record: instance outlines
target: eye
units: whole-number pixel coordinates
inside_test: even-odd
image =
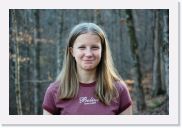
[[[99,47],[97,46],[93,46],[92,49],[95,50],[99,49]]]
[[[78,48],[82,50],[85,49],[85,46],[79,46]]]

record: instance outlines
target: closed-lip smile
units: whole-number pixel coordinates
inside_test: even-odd
[[[86,63],[92,63],[94,61],[92,60],[82,60]]]
[[[85,61],[94,61],[92,60],[82,60]]]

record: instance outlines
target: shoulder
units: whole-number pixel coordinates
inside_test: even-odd
[[[124,81],[118,81],[120,82],[116,82],[116,84],[115,84],[119,94],[119,104],[120,102],[119,113],[120,113],[127,109],[132,103],[132,100],[130,95],[129,90],[127,86]]]
[[[57,98],[57,92],[59,87],[59,83],[57,82],[53,82],[48,85],[50,86],[48,86],[44,96],[43,104],[42,105],[43,109],[44,109],[49,112],[53,114],[57,114],[58,112],[57,105],[56,107],[58,99]]]
[[[47,89],[47,93],[52,93],[56,94],[58,90],[59,86],[59,82],[57,81],[53,81],[55,82],[50,83]]]
[[[115,86],[119,92],[122,92],[128,90],[127,87],[126,83],[122,80],[114,82]]]

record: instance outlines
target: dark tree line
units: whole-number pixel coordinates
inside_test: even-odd
[[[42,114],[42,109],[41,107],[45,91],[49,84],[55,80],[61,69],[62,65],[66,41],[69,32],[73,26],[81,22],[94,22],[104,29],[108,37],[110,44],[114,62],[120,74],[127,84],[133,100],[134,114],[142,114],[143,111],[147,111],[144,114],[152,114],[154,112],[148,111],[149,105],[153,100],[151,99],[161,96],[165,98],[159,100],[161,101],[153,107],[156,108],[168,103],[169,95],[169,18],[169,14],[168,10],[129,10],[131,9],[123,10],[116,9],[104,10],[97,9],[77,10],[66,9],[64,10],[31,10],[27,9],[25,10],[13,9],[9,11],[9,80],[9,114],[13,115],[16,114],[24,114],[29,115],[38,114]],[[168,114],[168,105],[164,107],[165,111],[163,114]]]

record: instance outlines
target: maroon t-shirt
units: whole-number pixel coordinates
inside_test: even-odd
[[[90,83],[89,84],[81,83],[80,84],[78,95],[73,99],[68,100],[64,100],[58,99],[57,94],[58,88],[58,84],[59,83],[55,82],[49,85],[45,94],[43,103],[42,107],[46,110],[52,114],[57,115],[116,115],[121,113],[122,112],[131,105],[132,101],[127,88],[126,85],[125,85],[121,83],[117,83],[115,84],[117,89],[119,93],[119,96],[116,101],[112,101],[110,105],[105,105],[96,98],[95,94],[96,82]]]

